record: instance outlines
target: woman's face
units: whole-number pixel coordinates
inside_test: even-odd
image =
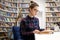
[[[35,7],[31,9],[30,7],[30,12],[32,16],[35,16],[37,14],[38,10],[38,6]]]

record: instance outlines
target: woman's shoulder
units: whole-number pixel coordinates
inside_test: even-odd
[[[36,17],[34,17],[35,20],[40,20]]]
[[[22,21],[26,21],[26,18],[22,18],[21,22]]]

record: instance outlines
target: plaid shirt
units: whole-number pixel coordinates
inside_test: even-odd
[[[27,35],[25,34],[29,35],[27,34],[32,34],[32,33],[35,29],[40,30],[39,23],[39,22],[38,18],[34,17],[32,18],[28,16],[25,18],[23,18],[20,24],[20,29],[21,33]]]

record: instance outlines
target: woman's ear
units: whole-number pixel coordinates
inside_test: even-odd
[[[29,8],[29,11],[31,11],[31,8]]]

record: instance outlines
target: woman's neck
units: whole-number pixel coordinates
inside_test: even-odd
[[[34,16],[29,13],[29,15],[31,18],[34,17]]]

